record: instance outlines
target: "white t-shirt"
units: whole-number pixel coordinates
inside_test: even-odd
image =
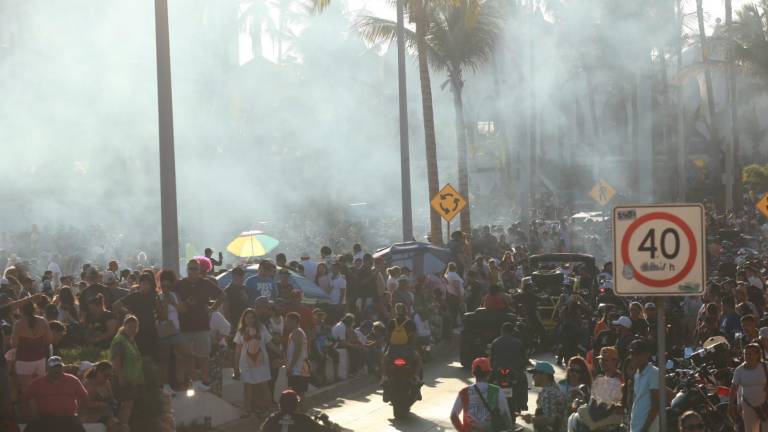
[[[339,340],[346,340],[346,327],[344,323],[340,321],[335,325],[333,327],[331,333],[331,335],[334,339]]]
[[[230,334],[231,329],[231,325],[228,321],[223,314],[218,311],[214,311],[211,315],[209,326],[210,326],[210,330],[211,340],[215,343],[218,341],[220,345],[225,346],[227,341],[224,339],[220,339],[221,336],[226,336]]]
[[[485,408],[485,405],[476,391],[475,386],[480,390],[487,403],[488,393],[488,384],[485,382],[479,382],[472,386],[468,386],[467,392],[468,400],[467,409],[468,425],[465,424],[469,431],[476,432],[489,430],[491,425],[491,415],[489,410]],[[502,393],[496,398],[498,410],[506,420],[508,424],[512,424],[511,417],[506,399]],[[463,420],[461,413],[463,406],[461,395],[458,395],[455,401],[451,412],[451,416],[457,416]]]
[[[448,282],[447,290],[449,294],[456,296],[460,298],[462,297],[464,289],[464,283],[462,278],[455,272],[450,272],[446,274],[446,278]]]
[[[331,281],[330,304],[339,305],[344,303],[344,296],[347,286],[346,280],[343,275],[339,274],[339,275],[331,277]]]
[[[177,308],[174,305],[170,304],[168,306],[167,316],[169,321],[173,322],[177,330],[180,330],[179,315]],[[170,295],[174,299],[177,304],[178,302],[178,298],[175,293],[171,292],[160,294],[162,300],[164,295]]]

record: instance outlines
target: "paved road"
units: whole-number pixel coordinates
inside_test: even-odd
[[[461,368],[460,364],[452,358],[441,360],[437,359],[427,365],[425,372],[425,385],[422,389],[423,399],[413,406],[411,418],[400,421],[394,420],[391,405],[382,401],[381,390],[372,385],[363,388],[353,393],[316,407],[329,415],[330,419],[347,430],[372,432],[387,431],[415,432],[440,431],[453,431],[449,415],[458,391],[464,386],[472,382],[469,372]],[[535,409],[536,389],[529,390],[529,408]],[[552,361],[552,356],[543,356],[539,359]],[[562,371],[558,368],[558,379],[562,378]]]

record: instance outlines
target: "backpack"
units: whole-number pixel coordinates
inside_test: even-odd
[[[408,334],[406,330],[405,325],[409,320],[405,319],[402,323],[398,324],[395,320],[395,327],[390,336],[390,345],[395,346],[400,346],[408,344]]]

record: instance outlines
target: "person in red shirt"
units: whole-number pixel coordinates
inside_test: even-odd
[[[294,289],[291,293],[291,297],[289,303],[285,306],[284,311],[286,315],[291,312],[295,312],[299,314],[301,318],[299,323],[300,327],[306,334],[310,340],[314,340],[316,332],[315,331],[315,323],[314,316],[311,309],[301,303],[303,296],[302,290]],[[288,332],[286,328],[284,336],[287,338]]]
[[[484,308],[492,310],[505,310],[510,309],[510,305],[500,286],[498,285],[492,285],[489,289],[489,294],[486,295],[483,300],[482,305]]]
[[[29,401],[34,417],[25,430],[29,432],[45,432],[49,431],[68,432],[84,432],[85,430],[78,416],[78,412],[82,403],[86,403],[88,399],[88,393],[77,377],[63,372],[63,360],[56,355],[47,360],[47,374],[32,381],[26,389],[23,395],[24,400]]]

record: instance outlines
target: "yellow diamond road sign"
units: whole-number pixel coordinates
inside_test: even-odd
[[[768,218],[768,194],[765,194],[756,204],[756,208],[767,218]]]
[[[590,196],[603,207],[612,199],[616,192],[614,188],[604,180],[600,179],[590,192]]]
[[[446,184],[432,199],[430,202],[435,211],[441,215],[443,219],[449,222],[467,205],[467,200],[458,193],[450,184]]]

